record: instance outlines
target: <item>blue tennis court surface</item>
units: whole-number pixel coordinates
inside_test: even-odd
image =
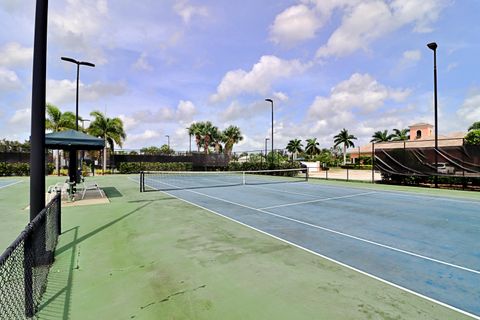
[[[318,254],[341,263],[387,282],[475,317],[480,317],[480,201],[388,191],[365,188],[343,187],[311,182],[247,185],[235,185],[227,187],[214,187],[179,189],[171,182],[166,182],[160,178],[151,177],[144,184],[164,185],[166,193]]]

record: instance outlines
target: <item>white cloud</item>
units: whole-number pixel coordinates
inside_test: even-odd
[[[25,109],[17,110],[14,114],[9,120],[9,124],[19,126],[25,126],[29,124],[31,115],[31,108],[27,108]]]
[[[316,97],[314,104],[309,109],[308,114],[313,117],[317,116],[324,117],[331,112],[339,113],[336,116],[342,115],[342,119],[347,119],[345,111],[357,108],[363,112],[372,112],[383,106],[386,100],[393,100],[397,102],[403,101],[409,94],[409,90],[397,89],[388,88],[384,85],[377,82],[373,77],[368,74],[361,74],[355,73],[347,80],[341,82],[331,89],[330,97]]]
[[[273,95],[274,100],[283,101],[287,101],[289,99],[287,95],[285,93],[281,92],[274,92]]]
[[[200,16],[207,17],[208,15],[208,11],[207,7],[203,6],[196,6],[189,4],[187,0],[179,0],[175,3],[174,7],[174,11],[183,19],[184,23],[188,24],[194,16]]]
[[[176,120],[182,123],[189,123],[193,118],[197,111],[195,105],[190,101],[188,101],[180,100],[175,113]]]
[[[13,42],[9,42],[0,48],[0,66],[11,67],[24,66],[28,65],[32,63],[33,52],[33,48],[22,47],[19,43]]]
[[[421,59],[421,51],[419,50],[408,50],[410,51],[405,51],[403,54],[403,58],[407,60],[413,61],[417,61]]]
[[[121,114],[117,117],[120,118],[122,120],[124,129],[126,132],[134,128],[138,125],[139,121],[133,118],[123,114]]]
[[[61,46],[68,50],[85,55],[85,60],[91,61],[97,65],[102,65],[106,63],[107,59],[102,47],[111,38],[102,39],[102,36],[110,37],[110,35],[106,35],[102,32],[108,21],[108,7],[107,0],[67,0],[67,4],[50,11],[49,18],[49,32],[51,32],[52,37],[56,44]]]
[[[341,24],[333,33],[328,40],[327,44],[319,48],[317,52],[317,57],[321,59],[331,56],[342,57],[350,54],[360,49],[367,51],[370,43],[402,27],[413,24],[414,25],[413,32],[428,32],[432,31],[431,24],[437,20],[440,13],[444,8],[450,4],[450,0],[396,0],[392,1],[374,0],[363,2],[354,2],[344,9],[344,14]]]
[[[118,96],[124,94],[126,91],[126,85],[122,83],[113,83],[111,84],[99,82],[94,82],[96,83],[86,85],[82,83],[79,84],[79,95],[83,101],[97,101],[108,96]],[[46,96],[47,101],[54,104],[63,104],[75,101],[76,91],[76,82],[68,80],[57,80],[49,79],[47,81]]]
[[[133,65],[133,68],[140,71],[152,71],[153,69],[152,65],[147,61],[147,54],[144,52],[142,52],[140,56],[137,60]]]
[[[197,111],[195,105],[190,101],[180,100],[176,108],[169,107],[165,107],[157,108],[156,111],[152,111],[152,108],[137,111],[133,115],[129,116],[125,116],[131,124],[146,123],[160,123],[175,122],[181,124],[182,126],[191,122],[193,118]]]
[[[464,121],[466,125],[471,125],[472,123],[480,120],[480,90],[474,90],[470,92],[457,112],[457,115]]]
[[[0,92],[6,92],[17,89],[21,88],[21,84],[19,79],[17,75],[14,71],[7,69],[3,67],[0,67]]]
[[[314,38],[316,32],[320,26],[320,22],[313,9],[309,8],[307,5],[301,4],[299,5],[291,6],[278,15],[277,15],[273,24],[270,28],[270,39],[275,43],[280,44],[293,45],[302,41]]]
[[[153,145],[157,145],[158,140],[160,137],[160,133],[157,131],[149,130],[145,130],[145,131],[139,134],[129,134],[126,139],[125,144],[129,143],[127,144],[130,146],[140,146]]]
[[[227,72],[220,83],[217,88],[217,93],[212,95],[209,99],[213,102],[219,102],[231,97],[237,96],[244,93],[251,94],[257,94],[266,95],[271,89],[272,84],[279,79],[293,76],[303,72],[309,67],[298,60],[284,60],[274,56],[262,56],[259,62],[254,65],[249,72],[239,69]]]

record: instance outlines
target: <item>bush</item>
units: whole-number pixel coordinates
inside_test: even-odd
[[[119,164],[118,169],[120,173],[125,174],[138,173],[141,171],[192,171],[192,164],[190,163],[178,162],[180,163],[171,163],[149,162],[123,162]]]
[[[272,163],[274,164],[263,162],[264,163],[258,162],[252,162],[246,161],[248,162],[230,162],[228,166],[228,171],[244,171],[261,170],[290,169],[303,168],[299,162],[290,162]]]

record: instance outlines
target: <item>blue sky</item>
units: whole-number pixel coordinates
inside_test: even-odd
[[[358,144],[368,143],[374,131],[404,127],[419,122],[433,123],[433,53],[425,44],[434,41],[438,43],[437,55],[439,88],[439,133],[444,134],[466,130],[471,123],[480,120],[480,81],[478,74],[480,50],[478,14],[480,2],[475,0],[271,0],[217,1],[167,0],[160,1],[50,0],[48,34],[47,100],[64,111],[75,111],[75,65],[59,60],[62,55],[96,63],[96,68],[82,67],[80,73],[80,115],[88,119],[90,111],[99,110],[110,116],[123,118],[127,135],[124,147],[128,149],[165,144],[168,136],[174,150],[188,150],[189,142],[186,127],[194,121],[210,120],[221,129],[231,124],[239,126],[245,138],[234,150],[254,150],[263,148],[265,138],[270,136],[270,105],[263,100],[271,97],[275,102],[275,148],[282,148],[293,138],[318,138],[322,147],[331,147],[334,135],[345,127],[358,138]],[[24,140],[29,136],[30,120],[34,1],[0,0],[0,138]]]

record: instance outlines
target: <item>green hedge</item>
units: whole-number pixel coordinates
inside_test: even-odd
[[[301,168],[301,164],[298,162],[288,162],[274,163],[274,164],[263,162],[264,163],[256,162],[250,162],[230,162],[228,168],[229,171],[242,171],[261,170],[265,170],[288,169],[292,169]]]
[[[14,163],[0,162],[0,176],[28,176],[30,172],[30,168],[29,163]],[[48,174],[52,174],[54,170],[54,165],[50,163],[48,163],[46,169],[46,173]]]
[[[183,162],[175,163],[171,163],[149,162],[124,162],[119,164],[118,169],[120,173],[125,174],[138,173],[141,171],[192,171],[192,163],[181,163]]]

